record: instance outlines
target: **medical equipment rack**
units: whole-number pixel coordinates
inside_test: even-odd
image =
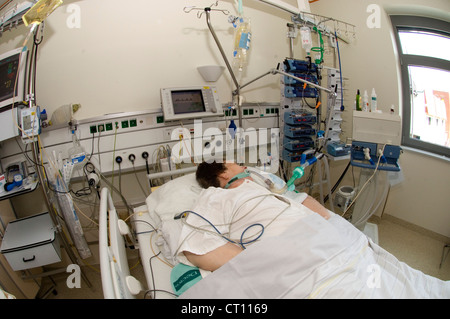
[[[293,78],[285,74],[281,75],[281,90],[280,125],[281,139],[283,143],[280,151],[282,159],[291,163],[300,161],[301,154],[306,151],[312,149],[316,146],[316,138],[318,122],[317,115],[304,107],[304,99],[309,98],[318,99],[320,90],[297,79],[302,79],[319,86],[320,73],[317,65],[309,60],[300,60],[288,58],[282,62],[283,71],[295,77]]]

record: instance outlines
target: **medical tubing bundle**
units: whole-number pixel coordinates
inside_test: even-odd
[[[375,167],[374,172],[361,188],[358,192],[356,196],[341,216],[344,216],[346,212],[350,209],[351,205],[352,207],[356,201],[359,197],[362,192],[368,184],[371,181],[378,171],[378,170],[382,156],[379,156],[378,160]],[[384,144],[382,149],[381,150],[381,154],[384,154],[384,151],[387,144]]]
[[[253,197],[252,200],[261,197],[263,198],[248,212],[236,220],[233,219],[237,214],[240,209],[247,201],[239,206],[234,213],[231,218],[231,223],[225,224],[215,225],[206,218],[199,214],[191,210],[187,210],[181,213],[174,217],[174,220],[181,219],[183,224],[187,225],[193,229],[191,233],[192,235],[196,230],[211,234],[216,235],[224,239],[229,242],[240,246],[244,249],[246,249],[245,246],[255,242],[261,238],[264,233],[265,229],[270,225],[283,213],[292,206],[291,202],[287,199],[284,200],[281,196],[274,194],[270,193],[268,194],[264,194]],[[283,210],[279,213],[265,226],[260,223],[256,223],[252,224],[245,228],[241,235],[239,239],[234,239],[227,237],[231,232],[231,228],[233,224],[239,221],[243,218],[250,214],[267,196],[275,196],[280,200],[288,204]],[[213,229],[213,231],[205,229],[205,228],[192,225],[186,222],[187,215],[192,213],[208,223],[203,226],[211,226]],[[257,226],[261,228],[260,232],[255,234],[248,237],[244,237],[245,233],[252,228]],[[229,226],[228,232],[224,233],[220,232],[218,228],[216,228],[222,226]],[[182,244],[181,243],[177,250],[177,254]],[[256,238],[249,239],[254,236]],[[189,237],[187,236],[185,240]]]
[[[48,168],[47,181],[48,185],[53,184],[53,192],[56,198],[57,205],[54,207],[62,214],[66,226],[69,232],[71,238],[81,258],[84,259],[91,257],[92,254],[84,235],[83,229],[78,217],[72,197],[68,191],[68,184],[64,179],[60,169],[57,168],[57,159],[54,152],[53,157],[47,156],[49,164]],[[40,139],[38,139],[38,140],[40,144]]]
[[[86,241],[82,227],[77,214],[75,210],[71,196],[65,191],[65,187],[61,184],[64,182],[60,176],[57,176],[55,183],[55,188],[57,192],[55,194],[66,225],[76,248],[78,251],[81,258],[84,259],[88,258],[92,256],[90,249]]]
[[[239,245],[244,249],[246,249],[245,245],[251,244],[252,243],[256,241],[263,235],[265,227],[262,224],[258,223],[253,224],[247,227],[242,233],[239,241],[237,243],[236,241],[229,238],[220,232],[213,223],[212,223],[207,219],[199,214],[193,211],[187,210],[189,211],[185,211],[178,217],[180,218],[185,217],[182,215],[190,213],[194,214],[205,221],[214,229],[216,233],[229,242],[235,244]],[[244,234],[251,228],[256,226],[260,226],[261,227],[261,231],[260,233],[256,238],[246,242],[242,241],[244,240]],[[193,226],[186,223],[185,224],[191,227],[193,227]],[[201,229],[205,232],[207,230]]]

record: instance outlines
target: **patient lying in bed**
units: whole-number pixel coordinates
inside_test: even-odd
[[[450,298],[450,281],[443,281],[425,274],[408,266],[376,244],[342,217],[329,211],[313,199],[302,194],[292,200],[272,193],[243,174],[244,168],[234,164],[200,164],[196,174],[197,182],[204,188],[197,191],[191,202],[186,196],[182,199],[192,211],[184,214],[178,229],[176,243],[172,250],[180,263],[181,272],[172,271],[171,278],[174,289],[182,298],[269,298],[446,298]],[[213,271],[207,275],[200,279],[197,268]],[[172,208],[169,220],[173,220]],[[191,280],[192,273],[198,274]]]
[[[295,222],[312,214],[318,214],[327,220],[330,216],[329,211],[309,195],[300,203],[275,194],[253,181],[251,177],[244,174],[245,167],[232,163],[203,163],[198,166],[196,176],[197,180],[204,189],[200,195],[196,205],[187,216],[181,233],[178,257],[181,262],[198,267],[204,270],[215,271],[241,252],[253,242],[278,235]]]

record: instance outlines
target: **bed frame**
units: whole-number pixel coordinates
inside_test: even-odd
[[[125,228],[118,217],[109,189],[106,187],[101,190],[101,197],[99,215],[99,242],[100,264],[103,293],[105,299],[131,299],[143,290],[144,286],[130,274],[125,244],[124,236],[130,235],[129,230]],[[148,214],[146,205],[134,208],[134,214],[132,218],[136,233],[140,233],[136,247],[139,248],[139,253],[142,265],[144,269],[148,288],[155,290],[157,287],[167,291],[171,291],[170,283],[168,279],[170,276],[170,268],[161,263],[151,262],[154,255],[154,245],[146,222],[151,222]],[[165,172],[156,173],[147,175],[149,179],[159,178],[195,172],[196,166],[186,168]],[[164,298],[173,296],[162,294],[157,296]],[[151,273],[153,271],[159,275],[155,278]]]
[[[130,299],[134,297],[131,292],[136,281],[130,274],[125,247],[125,240],[119,230],[117,214],[109,189],[105,187],[101,192],[101,198],[99,216],[99,247],[101,275],[103,291],[105,299]]]

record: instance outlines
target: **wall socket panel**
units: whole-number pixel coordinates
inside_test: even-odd
[[[161,109],[151,111],[129,112],[109,115],[81,121],[76,124],[76,133],[81,145],[89,157],[92,153],[91,160],[98,170],[107,175],[118,170],[118,165],[115,161],[115,157],[120,156],[122,160],[120,167],[122,172],[145,169],[146,162],[141,153],[145,152],[149,154],[148,162],[150,165],[154,164],[153,153],[162,145],[172,147],[179,142],[180,133],[184,135],[183,128],[188,130],[192,139],[194,135],[194,120],[184,121],[182,128],[179,122],[164,122]],[[71,128],[65,127],[54,129],[50,127],[43,130],[40,137],[45,150],[45,154],[61,153],[63,159],[68,158],[68,150],[73,146]],[[267,128],[278,127],[278,118],[275,105],[260,105],[249,107],[254,110],[252,116],[249,109],[243,117],[243,128]],[[2,143],[1,165],[13,162],[26,161],[25,157],[15,141],[11,139]],[[217,128],[224,134],[229,123],[230,117],[207,118],[202,121],[203,132],[209,128]],[[131,153],[135,156],[134,166],[128,158]],[[239,123],[237,117],[232,117],[237,125]],[[34,167],[30,166],[29,170],[34,172]],[[176,138],[172,141],[172,132]],[[202,137],[206,142],[208,137]],[[46,157],[42,160],[46,163]],[[30,150],[27,155],[31,156]]]

